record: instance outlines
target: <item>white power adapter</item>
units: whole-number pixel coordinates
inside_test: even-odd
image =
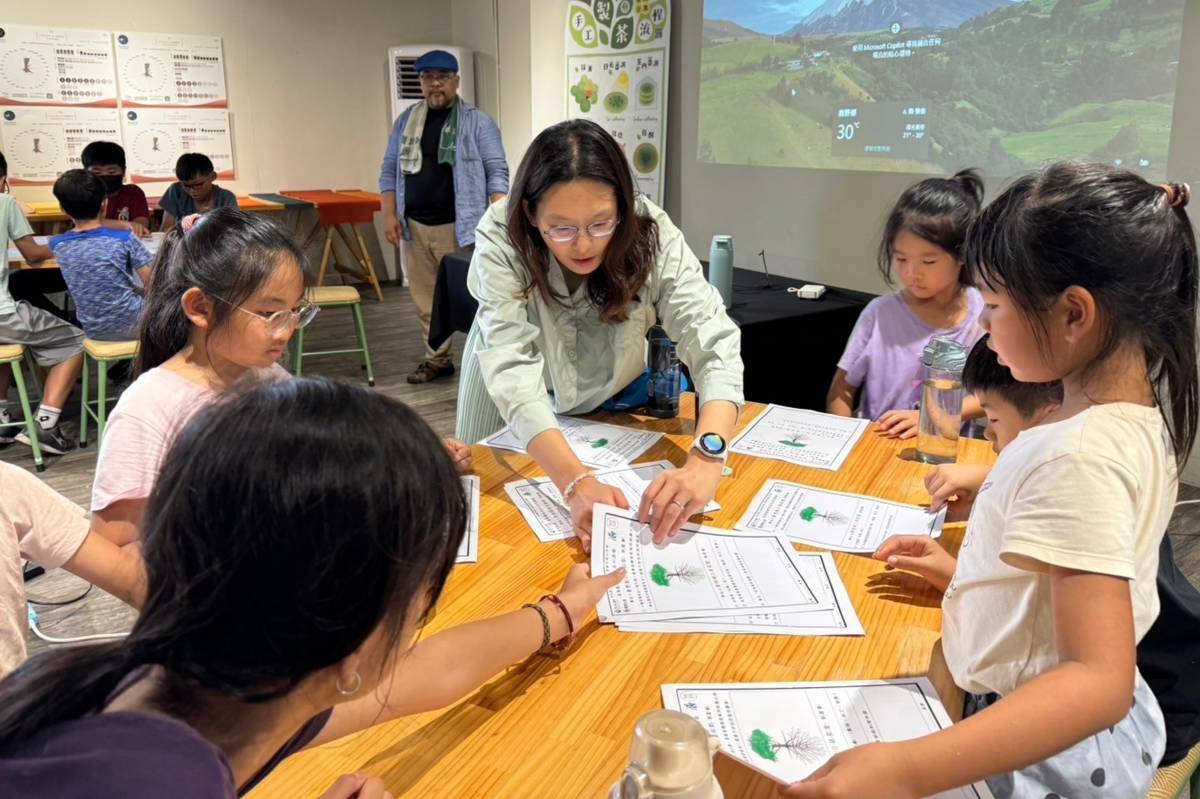
[[[788,287],[788,293],[795,293],[799,298],[813,300],[820,299],[826,292],[826,286],[817,284],[806,284],[799,287]]]

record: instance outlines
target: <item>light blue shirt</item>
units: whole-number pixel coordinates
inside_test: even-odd
[[[507,194],[509,187],[509,172],[498,127],[487,114],[459,98],[460,112],[453,177],[455,197],[455,234],[458,244],[463,247],[474,244],[476,227],[489,205],[489,195],[496,193]],[[397,216],[404,226],[404,239],[412,238],[405,221],[405,176],[400,166],[399,154],[407,121],[413,109],[412,105],[395,120],[381,167],[379,192],[395,192]]]

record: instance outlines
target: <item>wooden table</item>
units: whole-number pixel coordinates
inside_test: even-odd
[[[331,260],[335,269],[369,283],[373,288],[379,301],[383,301],[382,290],[366,244],[358,225],[373,223],[375,213],[382,209],[380,194],[353,189],[340,190],[289,190],[279,192],[282,196],[309,203],[317,209],[318,218],[301,245],[306,249],[323,227],[325,232],[322,255],[316,286],[322,286]],[[358,266],[341,265],[333,251],[333,239],[336,234],[341,239]],[[342,225],[349,225],[357,242],[357,249],[343,229]]]
[[[451,708],[389,722],[288,759],[252,795],[252,799],[318,797],[340,774],[360,771],[382,778],[397,797],[603,797],[626,764],[634,722],[645,712],[661,707],[660,684],[671,682],[725,682],[875,679],[929,674],[955,719],[962,701],[940,660],[940,596],[918,579],[885,572],[882,564],[865,557],[837,553],[833,555],[867,635],[863,637],[816,637],[623,633],[591,620],[573,649],[562,661],[537,655],[515,666]],[[575,543],[540,544],[504,493],[503,483],[541,473],[527,456],[475,446],[475,469],[482,483],[480,563],[456,567],[427,634],[513,608],[558,588],[571,563],[586,559]],[[901,457],[914,443],[886,441],[868,431],[839,472],[819,471],[746,456],[731,456],[734,477],[723,479],[716,498],[723,508],[706,521],[731,528],[766,479],[774,477],[910,503],[928,502],[922,479],[931,467]],[[641,426],[669,434],[643,458],[684,462],[693,437],[693,395],[684,395],[679,420],[639,419]],[[769,783],[740,770],[720,773],[728,797],[774,795]],[[986,441],[963,440],[959,462],[990,463],[994,457]],[[961,543],[962,525],[947,527],[942,540],[953,553]],[[764,405],[748,404],[740,425],[762,412]],[[595,418],[630,425],[629,415],[601,415]]]

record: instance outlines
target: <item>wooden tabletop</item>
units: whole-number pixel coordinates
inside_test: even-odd
[[[287,759],[250,797],[319,797],[341,774],[361,771],[382,778],[396,797],[603,797],[626,765],[634,723],[644,712],[661,707],[660,685],[673,682],[797,681],[875,679],[929,674],[955,719],[962,700],[935,651],[941,635],[940,596],[918,579],[884,572],[883,565],[866,557],[834,553],[835,560],[867,635],[859,637],[623,633],[592,619],[569,654],[562,660],[536,655],[508,670],[451,708],[389,722]],[[571,564],[586,559],[575,542],[541,544],[504,493],[504,483],[542,473],[528,456],[476,446],[473,460],[482,485],[480,561],[456,566],[427,634],[514,608],[557,589]],[[928,502],[922,479],[931,467],[910,460],[913,442],[890,442],[868,431],[838,473],[738,455],[729,458],[734,475],[723,480],[716,497],[723,509],[705,519],[708,524],[731,528],[767,478],[777,478],[915,504]],[[594,418],[668,433],[642,460],[667,459],[682,465],[694,435],[694,395],[684,395],[679,419],[663,420],[604,413]],[[727,796],[771,795],[769,783],[738,772],[721,773]],[[994,456],[985,441],[963,440],[958,461],[989,464]],[[950,524],[941,541],[956,553],[964,528]],[[747,404],[738,429],[763,410],[763,405]],[[728,781],[746,779],[735,788]]]

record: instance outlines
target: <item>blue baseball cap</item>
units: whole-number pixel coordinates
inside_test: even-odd
[[[441,70],[455,73],[459,73],[459,65],[455,56],[445,50],[432,50],[422,55],[412,66],[417,73],[427,70]]]

